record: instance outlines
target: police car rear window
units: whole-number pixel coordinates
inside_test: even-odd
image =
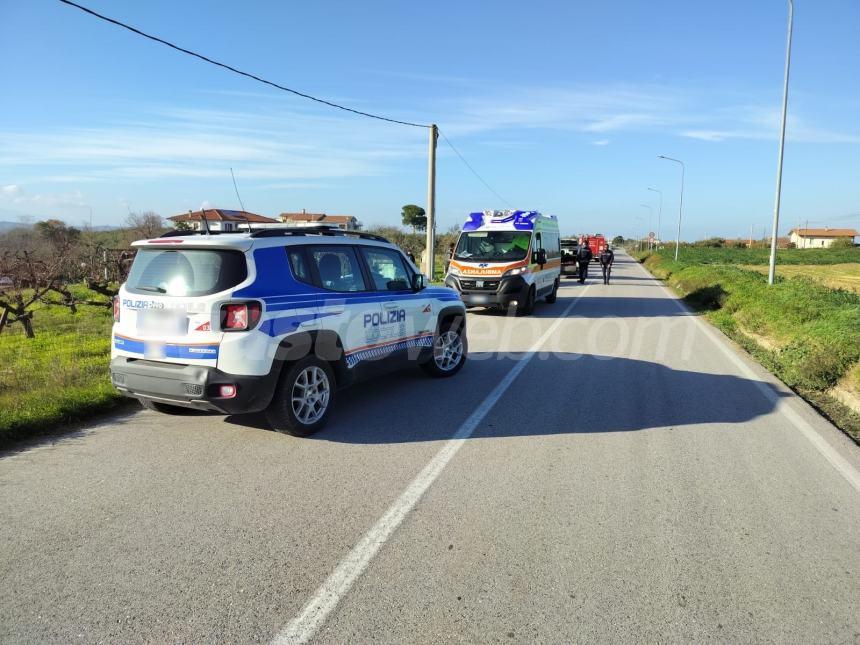
[[[141,249],[136,256],[125,287],[130,293],[145,294],[157,294],[180,297],[204,296],[223,291],[237,285],[247,278],[247,266],[244,254],[238,251],[214,249]]]

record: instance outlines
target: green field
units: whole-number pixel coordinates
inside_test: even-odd
[[[860,261],[860,251],[853,249],[834,251],[790,250],[780,252],[778,261],[786,267],[772,287],[768,286],[760,265],[767,262],[767,250],[684,248],[678,262],[673,261],[674,250],[668,249],[636,256],[654,275],[664,280],[694,308],[702,312],[725,333],[744,347],[784,382],[815,405],[853,437],[860,438],[860,414],[837,401],[837,396],[860,399],[860,295],[850,290],[832,288],[803,272],[788,270],[788,265],[827,269],[831,266],[850,265],[849,274]]]
[[[0,335],[0,446],[13,440],[54,428],[62,424],[115,406],[122,400],[112,386],[108,374],[112,313],[109,307],[83,306],[74,315],[65,307],[43,306],[35,310],[34,323],[36,338],[27,340],[20,325],[9,326]],[[107,300],[95,294],[87,293],[88,299]]]
[[[778,277],[783,278],[804,278],[817,282],[834,289],[841,289],[860,293],[860,262],[853,263],[817,264],[784,264],[778,266]],[[768,265],[742,265],[741,268],[746,268],[766,275],[768,271]]]
[[[689,264],[760,265],[768,265],[770,252],[768,248],[714,248],[686,246],[680,248],[679,260]],[[783,249],[777,251],[777,265],[826,265],[852,263],[860,263],[860,247],[844,249]],[[674,246],[670,246],[658,252],[665,259],[671,259],[674,255]]]

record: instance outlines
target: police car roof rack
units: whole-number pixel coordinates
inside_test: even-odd
[[[290,236],[301,236],[310,234],[328,236],[348,236],[388,243],[388,240],[382,236],[370,233],[359,231],[347,231],[340,229],[327,226],[309,226],[305,227],[285,227],[256,229],[249,234],[252,238]]]

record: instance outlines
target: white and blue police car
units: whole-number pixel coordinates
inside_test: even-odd
[[[127,279],[115,300],[110,371],[113,385],[126,396],[139,399],[143,407],[169,414],[192,408],[230,414],[264,411],[273,429],[302,437],[319,430],[326,422],[337,390],[364,376],[411,363],[440,378],[454,375],[463,367],[467,352],[465,307],[455,290],[426,286],[424,277],[395,245],[376,235],[318,227],[310,228],[277,228],[213,234],[173,231],[159,238],[134,242],[137,253]]]

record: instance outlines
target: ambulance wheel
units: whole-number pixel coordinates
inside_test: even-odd
[[[535,302],[536,298],[535,291],[535,287],[531,286],[529,290],[525,301],[519,306],[518,310],[518,314],[523,316],[532,314],[534,310]]]
[[[175,406],[145,399],[138,399],[144,409],[170,415],[192,415],[196,412],[189,408],[185,408],[181,406]]]
[[[553,289],[550,294],[546,296],[545,301],[549,304],[555,303],[557,299],[557,295],[559,287],[559,280],[557,279],[554,284]]]
[[[429,375],[440,378],[454,376],[462,367],[466,360],[467,348],[467,342],[463,334],[463,325],[455,321],[446,321],[441,325],[433,340],[432,355],[426,362],[421,363],[422,369]]]
[[[335,380],[334,375],[328,363],[314,356],[309,356],[287,366],[281,376],[272,400],[265,413],[272,430],[300,437],[308,436],[318,431],[325,425],[333,402],[335,391]]]

